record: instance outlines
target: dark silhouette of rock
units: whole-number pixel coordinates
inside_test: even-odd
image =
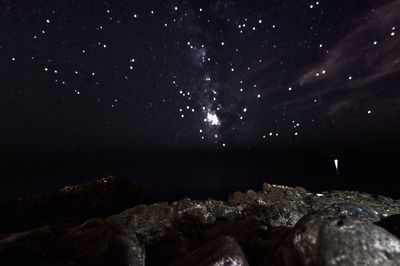
[[[61,240],[61,236],[52,230],[52,228],[47,226],[25,232],[14,234],[4,239],[0,240],[0,265],[44,265],[68,265],[68,260],[71,254],[68,253],[66,244]]]
[[[88,219],[95,217],[105,217],[124,210],[140,203],[144,203],[147,195],[147,189],[140,185],[135,185],[125,180],[113,176],[109,176],[96,181],[80,185],[66,187],[57,192],[40,194],[11,201],[0,202],[0,215],[1,219],[0,234],[22,231],[31,229],[49,224],[62,226],[78,224],[83,222]]]
[[[378,225],[385,229],[399,238],[400,238],[400,214],[396,214],[398,215],[393,215],[386,218],[376,223]]]
[[[238,242],[246,254],[248,262],[252,265],[261,265],[263,261],[268,261],[275,251],[277,247],[282,241],[288,232],[287,228],[268,227],[255,220],[237,220],[233,221],[222,222],[203,231],[205,241],[210,241],[219,237],[226,236],[230,236]]]
[[[115,223],[106,219],[92,219],[79,226],[71,228],[67,231],[49,227],[44,227],[22,233],[15,234],[1,240],[0,243],[0,265],[24,265],[28,264],[37,265],[98,265],[102,266],[111,265],[144,265],[145,252],[143,244],[142,246],[134,235],[130,235],[121,224]]]
[[[184,257],[188,254],[193,251],[200,246],[201,241],[192,238],[188,235],[182,232],[176,227],[171,225],[167,227],[164,236],[158,241],[154,244],[147,247],[146,252],[147,259],[146,260],[146,265],[151,266],[164,265],[168,265]]]
[[[68,263],[75,265],[135,265],[145,265],[145,252],[144,245],[140,244],[136,236],[121,224],[107,219],[92,219],[78,227],[74,228],[65,235],[61,240],[68,244],[68,248],[72,255]]]
[[[0,228],[3,233],[0,237],[0,265],[171,265],[241,265],[400,265],[400,248],[399,239],[391,233],[398,235],[398,216],[386,217],[400,213],[400,202],[384,197],[349,191],[338,191],[318,193],[309,193],[306,189],[264,184],[262,191],[237,192],[232,194],[226,202],[209,199],[200,201],[185,199],[172,203],[158,203],[150,205],[137,205],[139,192],[136,187],[130,187],[125,181],[111,178],[95,183],[67,188],[60,192],[31,197],[32,203],[25,199],[16,202],[2,203],[1,217],[7,226]],[[41,211],[26,211],[41,205]],[[50,213],[54,209],[66,211]],[[12,224],[13,217],[17,217],[15,225]],[[121,206],[127,209],[119,213]],[[117,195],[120,190],[123,196]]]

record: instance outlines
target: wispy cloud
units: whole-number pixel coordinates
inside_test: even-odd
[[[319,83],[324,84],[325,90],[331,90],[351,88],[360,88],[380,79],[395,73],[400,72],[400,36],[397,35],[396,25],[400,25],[400,1],[395,1],[365,14],[355,19],[355,28],[348,33],[330,52],[323,61],[312,66],[298,79],[298,83],[305,85],[310,84]],[[326,75],[319,75],[322,71],[326,71]],[[348,82],[350,78],[352,82]]]

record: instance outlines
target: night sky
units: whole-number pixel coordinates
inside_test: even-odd
[[[370,146],[393,147],[400,143],[397,137],[400,133],[400,78],[400,1],[364,0],[328,1],[257,0],[251,1],[176,1],[172,0],[144,1],[57,1],[51,0],[21,1],[1,0],[0,5],[0,146],[3,151],[14,153],[37,152],[113,152],[118,153],[188,151],[245,151],[320,150],[327,152]]]

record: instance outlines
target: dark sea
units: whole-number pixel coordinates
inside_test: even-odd
[[[244,155],[154,155],[128,156],[105,156],[93,155],[61,156],[25,156],[18,158],[3,158],[0,164],[0,200],[12,199],[36,193],[55,191],[67,185],[72,185],[95,180],[108,175],[115,175],[137,183],[146,185],[150,189],[150,202],[167,201],[174,201],[182,198],[203,199],[207,198],[226,199],[230,193],[237,191],[260,190],[263,182],[289,186],[301,186],[311,191],[318,192],[336,190],[354,190],[393,197],[400,198],[400,161],[394,156],[383,156],[355,155],[338,157],[327,155],[322,156],[302,155],[280,156]],[[336,169],[335,159],[339,161]]]

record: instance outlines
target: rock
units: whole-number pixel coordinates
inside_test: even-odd
[[[109,217],[105,219],[108,223],[115,224],[122,228],[130,234],[135,236],[139,239],[141,243],[149,244],[159,240],[165,233],[166,228],[174,222],[176,218],[176,214],[175,209],[170,206],[166,203],[156,203],[158,204],[146,205],[140,205],[130,209],[128,209],[121,213]]]
[[[127,181],[113,176],[109,176],[93,182],[75,186],[68,186],[57,192],[41,194],[12,201],[0,202],[0,217],[2,217],[0,233],[10,233],[28,230],[46,225],[72,226],[83,222],[88,219],[96,217],[106,217],[132,207],[145,201],[147,193],[147,190],[142,186],[134,185]]]
[[[376,225],[377,225],[385,229],[399,238],[400,238],[400,216],[398,213],[397,215],[393,215],[386,218],[376,223]]]
[[[399,227],[400,201],[353,191],[338,191],[318,193],[310,193],[301,188],[293,188],[265,183],[262,191],[236,192],[230,196],[227,202],[210,199],[204,200],[183,199],[173,203],[158,203],[150,205],[136,205],[140,200],[135,197],[142,194],[125,181],[110,177],[96,182],[67,188],[59,192],[34,196],[16,201],[0,203],[0,213],[4,226],[0,227],[0,265],[145,265],[187,264],[202,265],[215,262],[224,265],[237,259],[238,265],[331,265],[336,263],[342,265],[394,265],[399,262],[399,239],[388,232],[399,236]]]
[[[362,204],[351,203],[347,202],[342,202],[344,203],[338,203],[333,205],[337,210],[339,213],[345,216],[350,216],[358,219],[367,221],[372,222],[376,222],[380,220],[380,217],[378,216],[378,212],[373,210],[369,207],[366,206]]]
[[[237,242],[233,238],[229,237],[223,237],[218,239],[217,239],[210,242],[196,250],[190,253],[184,258],[175,262],[171,265],[178,266],[191,266],[193,265],[200,266],[218,265],[223,266],[247,266],[248,264],[247,260],[241,248]]]
[[[323,209],[328,208],[334,205],[347,205],[352,204],[357,205],[366,211],[365,208],[367,208],[370,216],[372,213],[376,220],[376,215],[380,219],[400,212],[400,205],[398,201],[387,201],[386,197],[375,196],[365,193],[361,193],[354,191],[334,191],[330,193],[326,192],[321,194],[317,193],[318,194],[307,193],[303,198],[306,203],[310,206],[310,211],[317,211]],[[348,212],[356,215],[357,211],[354,205],[353,210],[354,211]]]
[[[238,202],[242,201],[246,201],[247,199],[247,195],[242,192],[239,191],[234,193],[229,196],[230,200],[231,201]]]
[[[297,191],[300,193],[307,193],[307,191],[304,187],[298,186],[296,186],[295,189]]]
[[[139,243],[139,241],[136,236],[117,223],[113,223],[112,221],[100,219],[94,219],[88,221],[80,226],[73,229],[65,235],[62,240],[67,243],[71,253],[70,264],[77,265],[121,265],[138,266],[145,265],[145,250],[143,245]]]
[[[285,233],[280,236],[278,234],[279,229],[275,228],[268,228],[257,221],[251,220],[239,220],[235,221],[231,221],[223,222],[205,230],[204,229],[203,238],[207,241],[217,239],[220,237],[227,236],[231,237],[238,242],[246,255],[247,258],[250,265],[261,265],[274,253],[276,246],[284,239]]]
[[[142,246],[134,235],[130,235],[125,229],[116,224],[110,223],[102,219],[93,219],[67,232],[62,232],[49,227],[45,227],[22,233],[15,234],[0,241],[0,265],[98,265],[130,265],[128,266],[144,265],[145,254],[144,246]]]
[[[245,242],[255,235],[261,235],[267,231],[267,227],[256,221],[252,220],[237,220],[235,221],[230,221],[221,223],[214,226],[205,230],[204,229],[203,238],[209,241],[210,240],[216,239],[222,236],[230,236],[241,242]]]
[[[185,200],[178,201],[176,204],[176,209],[178,217],[178,218],[187,217],[193,217],[193,218],[201,223],[207,224],[211,224],[215,222],[216,218],[213,212],[210,212],[210,211],[206,202],[192,201],[189,199],[183,199]]]
[[[147,247],[146,250],[147,255],[146,264],[147,266],[168,265],[175,261],[184,257],[199,246],[197,239],[191,239],[187,237],[184,233],[174,226],[169,226],[166,230],[165,234],[159,241],[154,244]]]
[[[199,222],[203,224],[214,224],[217,219],[222,219],[233,220],[241,218],[242,216],[240,209],[236,206],[232,206],[231,204],[220,201],[213,200],[211,199],[203,201],[192,201],[188,199],[186,199],[173,203],[173,205],[176,209],[178,219],[181,219],[185,217],[191,217]]]
[[[258,192],[256,197],[253,195],[251,199],[247,198],[238,201],[234,199],[230,200],[231,204],[239,205],[239,207],[246,218],[257,220],[266,225],[273,226],[294,226],[297,221],[303,216],[309,212],[309,206],[304,200],[302,195],[303,194],[292,188],[264,183],[262,192]]]
[[[258,196],[257,192],[256,192],[253,190],[248,190],[246,193],[246,195],[249,200],[253,200],[258,198]]]
[[[400,240],[382,228],[371,223],[351,217],[342,215],[331,209],[322,211],[308,215],[300,220],[279,249],[278,256],[272,265],[284,265],[288,266],[295,265],[400,265]]]
[[[0,241],[0,265],[36,265],[68,265],[68,260],[71,255],[67,249],[67,245],[61,240],[59,235],[48,226],[44,226],[30,231],[14,234],[1,240]]]

